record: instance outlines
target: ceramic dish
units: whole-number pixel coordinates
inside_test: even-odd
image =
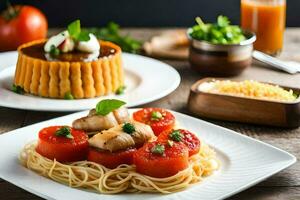
[[[0,144],[2,148],[2,152],[0,155],[0,177],[11,183],[41,197],[48,199],[72,199],[74,200],[87,199],[95,200],[100,199],[106,200],[121,199],[130,199],[134,200],[143,199],[158,199],[162,200],[171,199],[196,199],[217,200],[226,198],[247,188],[265,179],[291,165],[296,162],[296,158],[292,155],[275,147],[235,132],[189,116],[175,112],[172,112],[180,124],[187,129],[195,133],[213,148],[217,152],[217,156],[220,160],[222,165],[218,172],[209,177],[204,179],[202,183],[196,184],[182,191],[166,195],[151,193],[147,194],[143,193],[129,194],[124,193],[112,195],[104,195],[85,190],[72,188],[53,181],[39,175],[27,169],[20,164],[18,160],[18,155],[25,144],[36,139],[37,133],[42,127],[60,124],[71,125],[72,121],[87,114],[87,112],[81,112],[35,124],[0,135]],[[131,108],[131,112],[136,111]]]
[[[251,65],[252,61],[253,44],[257,37],[251,32],[244,31],[244,35],[245,35],[247,39],[239,44],[213,44],[209,42],[197,40],[189,36],[190,42],[189,57],[189,61],[193,69],[201,73],[201,74],[219,76],[231,76],[240,74],[244,70]]]
[[[96,103],[101,99],[106,98],[117,98],[126,102],[129,102],[128,107],[136,106],[150,102],[166,96],[177,88],[180,82],[180,77],[177,71],[171,66],[156,60],[142,56],[124,53],[123,58],[125,74],[125,80],[126,90],[124,95],[112,95],[89,99],[67,100],[43,98],[41,97],[30,95],[23,95],[17,94],[11,91],[13,80],[15,67],[5,67],[16,62],[15,58],[17,57],[16,52],[11,52],[9,53],[0,54],[0,65],[2,69],[0,72],[0,106],[20,109],[44,111],[78,111],[93,108]],[[164,78],[168,76],[168,80]]]
[[[192,85],[188,102],[188,109],[194,114],[203,117],[229,121],[243,122],[257,124],[285,127],[298,127],[300,124],[300,98],[290,102],[266,100],[243,97],[221,94],[203,92],[198,90],[198,86],[202,83],[214,80],[221,80],[223,79],[210,78],[206,78],[198,81]],[[290,89],[299,94],[300,90],[296,88],[292,88],[281,86],[279,86],[285,89],[290,90]]]

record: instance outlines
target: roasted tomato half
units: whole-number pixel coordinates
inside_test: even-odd
[[[133,163],[133,155],[136,151],[136,149],[134,148],[132,148],[115,152],[105,151],[107,150],[101,150],[96,148],[90,147],[88,155],[88,160],[102,165],[108,168],[115,168],[122,164],[129,164],[129,165]]]
[[[168,142],[168,140],[174,142],[180,142],[184,144],[188,147],[189,151],[189,156],[191,156],[199,152],[201,144],[201,143],[199,139],[195,134],[190,132],[191,131],[180,129],[176,130],[166,131],[160,134],[157,140],[163,142]]]
[[[158,108],[144,108],[133,113],[133,119],[139,122],[144,123],[151,126],[152,129],[156,136],[157,136],[162,132],[169,130],[170,130],[174,127],[175,123],[175,118],[172,113],[164,109]]]
[[[61,162],[71,162],[76,161],[85,160],[87,156],[89,146],[88,141],[88,136],[82,131],[74,129],[70,127],[64,126],[52,126],[41,129],[39,133],[38,146],[37,144],[36,150],[39,154],[52,160],[55,159]]]
[[[174,143],[171,145],[167,143],[155,141],[156,142],[147,143],[141,148],[137,150],[133,157],[133,162],[136,166],[136,171],[142,174],[150,176],[159,178],[170,177],[187,168],[189,164],[188,157],[188,149],[185,144],[179,143]]]

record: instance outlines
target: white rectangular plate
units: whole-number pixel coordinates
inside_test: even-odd
[[[200,199],[212,200],[223,199],[247,188],[265,179],[291,165],[296,162],[296,158],[292,155],[275,147],[235,132],[192,117],[175,112],[173,112],[177,120],[181,126],[195,133],[204,141],[216,150],[218,158],[222,161],[222,167],[218,172],[207,178],[202,182],[194,185],[181,192],[174,193],[169,195],[140,193],[141,194],[127,194],[105,195],[83,190],[71,188],[40,176],[20,165],[18,161],[18,155],[22,148],[26,143],[37,139],[37,134],[40,129],[52,125],[70,125],[73,120],[86,115],[86,112],[81,112],[39,123],[9,132],[0,136],[0,144],[1,148],[0,161],[0,177],[32,193],[47,199],[67,199],[78,200],[85,199],[94,200],[129,199],[133,200],[146,199],[157,199],[161,200],[170,199]]]

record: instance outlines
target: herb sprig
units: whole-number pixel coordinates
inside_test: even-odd
[[[151,150],[152,153],[160,155],[163,155],[165,151],[165,146],[161,144],[156,144],[158,145],[153,146]]]
[[[133,124],[129,123],[126,123],[122,126],[122,130],[128,134],[133,134],[131,133],[135,132],[135,128]]]
[[[18,94],[24,94],[25,91],[24,90],[21,86],[18,86],[14,84],[12,86],[12,91]]]
[[[124,52],[134,53],[138,53],[140,52],[142,43],[128,35],[122,35],[120,32],[120,27],[117,23],[113,22],[109,22],[106,27],[98,28],[93,28],[85,29],[85,31],[92,33],[99,39],[103,40],[110,41],[119,45]]]
[[[174,141],[179,142],[183,139],[184,135],[179,131],[181,130],[175,130],[169,135],[170,139],[172,139]]]
[[[71,37],[76,41],[86,41],[90,40],[89,32],[84,30],[81,30],[80,20],[76,20],[74,21],[70,24],[68,25],[67,29]]]
[[[65,138],[73,139],[73,136],[72,136],[70,127],[66,126],[64,126],[62,127],[55,132],[55,135],[58,136],[67,137]]]

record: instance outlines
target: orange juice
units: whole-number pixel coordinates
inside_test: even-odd
[[[283,46],[283,37],[285,28],[286,8],[286,0],[241,0],[241,24],[242,28],[252,31],[256,33],[257,39],[254,45],[254,49],[270,54],[274,55],[279,53]]]

